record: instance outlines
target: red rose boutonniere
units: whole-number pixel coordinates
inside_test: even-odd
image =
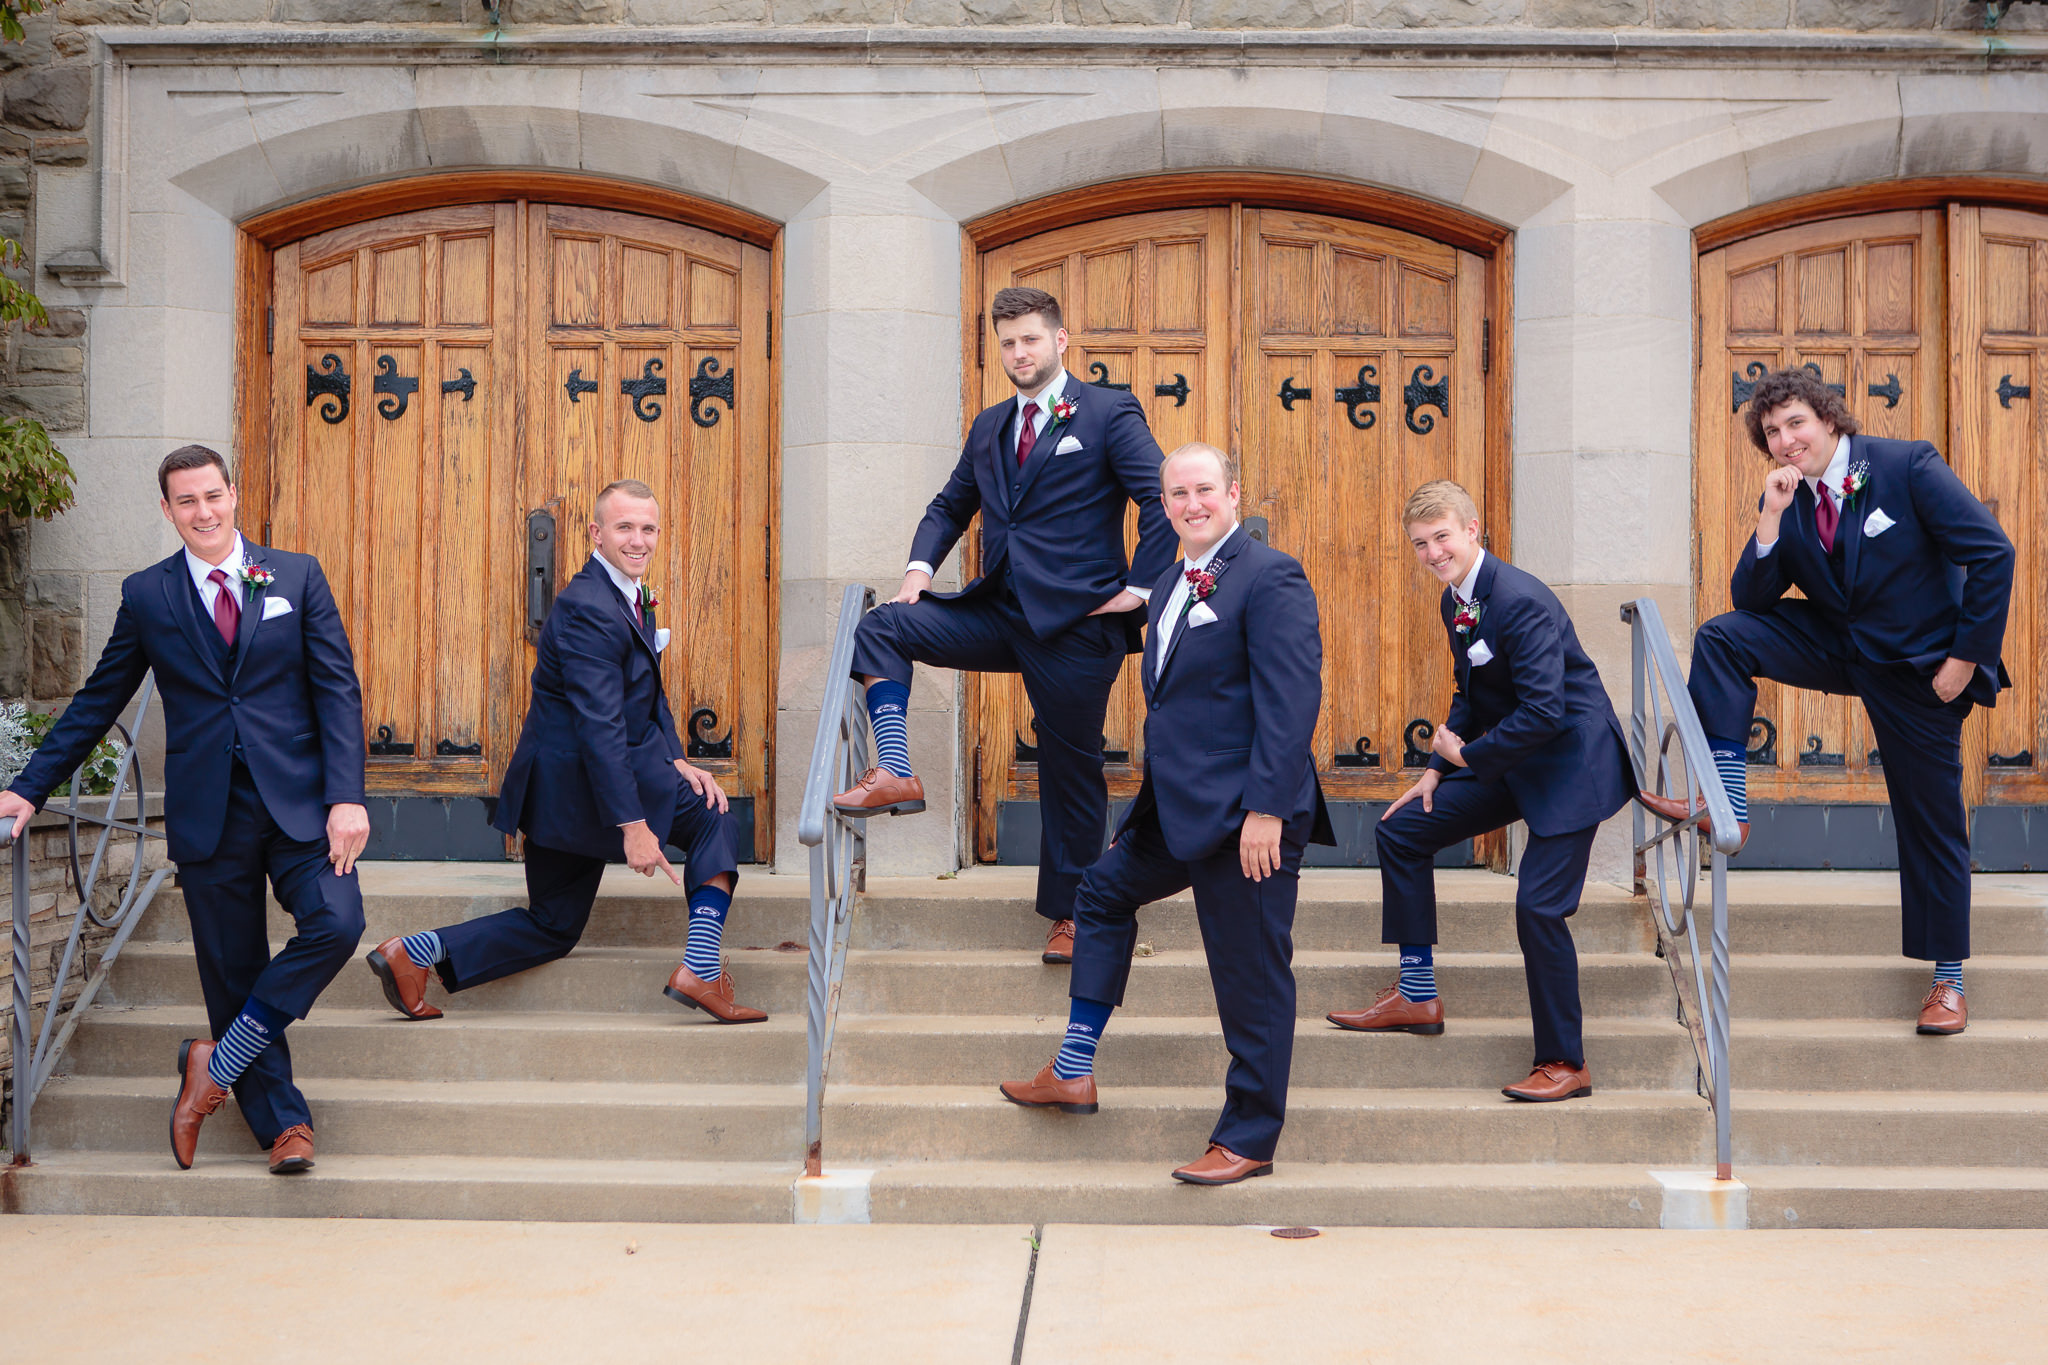
[[[1478,625],[1482,611],[1481,603],[1476,602],[1462,603],[1453,620],[1453,624],[1459,635],[1468,635]]]
[[[266,589],[274,583],[274,574],[262,565],[245,564],[239,574],[245,593],[245,602],[251,599],[255,593]]]
[[[660,606],[660,599],[643,580],[637,585],[638,603],[643,612],[654,610]]]
[[[1053,404],[1052,411],[1056,421],[1064,423],[1072,420],[1078,410],[1077,405],[1073,399],[1063,396]]]
[[[1845,512],[1851,508],[1856,497],[1867,485],[1869,478],[1869,465],[1867,461],[1855,464],[1847,472],[1842,480],[1839,499]]]
[[[1190,569],[1184,570],[1184,575],[1191,588],[1190,602],[1204,600],[1214,592],[1216,581],[1215,573],[1207,569]]]

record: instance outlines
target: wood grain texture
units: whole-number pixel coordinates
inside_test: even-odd
[[[1846,187],[1776,201],[1744,209],[1711,221],[1695,229],[1695,248],[1703,254],[1751,237],[1811,223],[1821,223],[1852,216],[1908,209],[1942,208],[1954,200],[2048,211],[2048,181],[2016,177],[1960,175],[1905,178]]]

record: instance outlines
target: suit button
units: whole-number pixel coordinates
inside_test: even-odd
[[[231,705],[239,705],[240,701],[240,697],[231,697]]]

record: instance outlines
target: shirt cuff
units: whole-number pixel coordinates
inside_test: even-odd
[[[910,572],[921,572],[930,577],[935,577],[935,567],[929,563],[921,560],[914,560],[907,565],[906,574]]]
[[[1143,601],[1149,601],[1154,589],[1146,588],[1141,588],[1127,583],[1124,590]]]
[[[1768,543],[1759,541],[1756,546],[1755,557],[1761,559],[1769,556],[1774,549],[1777,542],[1775,539]]]

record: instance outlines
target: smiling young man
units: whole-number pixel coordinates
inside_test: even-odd
[[[1435,730],[1428,767],[1385,811],[1375,831],[1383,888],[1383,942],[1400,945],[1399,979],[1364,1010],[1331,1012],[1329,1020],[1345,1029],[1440,1035],[1446,1026],[1432,963],[1437,931],[1433,862],[1438,851],[1516,821],[1525,820],[1530,836],[1518,869],[1515,913],[1533,1019],[1534,1067],[1527,1079],[1503,1088],[1508,1098],[1545,1103],[1592,1094],[1584,1048],[1576,953],[1567,921],[1579,906],[1597,826],[1627,803],[1632,787],[1623,734],[1604,687],[1560,602],[1546,584],[1483,550],[1477,508],[1464,487],[1440,479],[1417,488],[1401,517],[1419,563],[1441,587],[1440,609],[1454,664],[1455,689],[1447,720]]]
[[[1296,1017],[1291,933],[1305,844],[1334,842],[1310,750],[1321,699],[1321,645],[1316,598],[1298,561],[1251,538],[1236,522],[1240,495],[1233,460],[1213,446],[1192,442],[1175,450],[1160,466],[1161,506],[1180,538],[1185,563],[1171,566],[1152,588],[1143,672],[1146,712],[1143,784],[1107,853],[1086,873],[1078,897],[1069,1025],[1057,1056],[1031,1080],[1003,1083],[1000,1093],[1015,1104],[1085,1114],[1098,1112],[1094,1054],[1112,1010],[1122,1002],[1135,948],[1139,907],[1192,888],[1230,1062],[1224,1107],[1203,1156],[1172,1173],[1187,1184],[1222,1185],[1269,1173],[1284,1117]]]
[[[914,663],[971,671],[1020,674],[1034,712],[1042,826],[1036,909],[1050,924],[1044,962],[1071,961],[1074,899],[1082,874],[1100,853],[1109,812],[1102,753],[1107,702],[1126,655],[1141,650],[1140,626],[1148,587],[1172,562],[1172,537],[1156,496],[1160,453],[1137,400],[1128,392],[1078,383],[1062,367],[1068,340],[1056,298],[1035,288],[1004,288],[990,308],[1001,362],[1017,393],[976,417],[951,477],[931,502],[913,540],[910,563],[897,595],[861,621],[852,671],[863,682],[877,749],[876,765],[833,804],[853,818],[923,811],[925,795],[909,761],[906,714]],[[982,574],[957,593],[932,593],[933,573],[980,512]],[[1126,569],[1123,526],[1128,501],[1139,506],[1140,540]]]
[[[390,938],[366,958],[394,1008],[411,1020],[437,1019],[442,1012],[424,1000],[430,971],[453,993],[563,958],[575,947],[588,921],[606,864],[623,861],[644,877],[659,873],[687,888],[689,912],[684,958],[664,987],[665,995],[726,1025],[763,1021],[765,1012],[736,1004],[733,977],[721,964],[722,935],[738,868],[738,834],[715,776],[688,763],[662,685],[659,660],[671,633],[655,624],[658,596],[645,581],[660,535],[660,509],[650,486],[624,479],[599,491],[591,514],[592,556],[557,597],[538,640],[531,701],[498,801],[494,826],[507,834],[522,830],[529,905],[433,930]],[[684,850],[686,878],[678,877],[663,852],[664,840]]]
[[[201,1125],[232,1093],[275,1174],[296,1174],[315,1164],[310,1110],[292,1079],[285,1027],[305,1014],[356,948],[365,923],[354,861],[367,843],[362,707],[350,644],[327,582],[315,558],[248,543],[236,530],[237,493],[222,455],[196,444],[173,451],[159,466],[161,508],[184,544],[180,552],[126,579],[111,635],[92,674],[13,785],[0,796],[0,821],[12,820],[14,835],[105,734],[152,668],[165,714],[167,850],[178,871],[212,1037],[184,1040],[178,1056],[180,1087],[170,1122],[170,1144],[179,1167],[191,1167]],[[297,928],[291,940],[272,958],[266,922],[266,880]]]
[[[1995,518],[1926,442],[1865,437],[1840,396],[1804,367],[1776,371],[1759,380],[1744,417],[1752,443],[1767,459],[1756,528],[1730,578],[1734,610],[1705,622],[1696,633],[1688,688],[1747,839],[1745,740],[1757,702],[1757,678],[1861,700],[1872,725],[1898,837],[1903,955],[1935,964],[1916,1024],[1919,1034],[1960,1034],[1968,1024],[1961,963],[1969,956],[1970,866],[1968,814],[1961,795],[1960,727],[1974,705],[1992,706],[2005,679],[2001,651],[2012,587],[2014,549]],[[1644,804],[1668,820],[1686,818],[1683,801],[1643,793]]]

